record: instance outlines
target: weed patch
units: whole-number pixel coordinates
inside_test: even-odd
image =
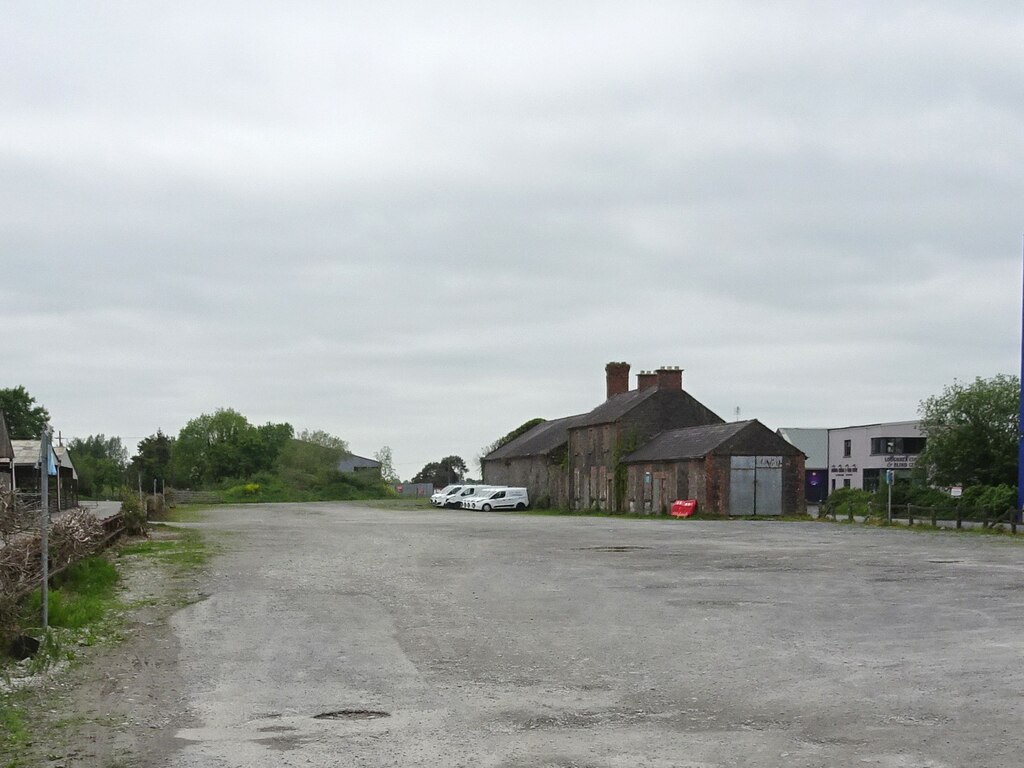
[[[182,504],[169,508],[161,519],[168,522],[188,523],[197,522],[204,520],[208,511],[214,508],[214,505],[206,504]]]
[[[118,556],[139,556],[150,557],[183,570],[191,569],[204,565],[211,555],[211,549],[198,531],[185,529],[175,529],[175,539],[159,539],[153,538],[124,545],[118,549]]]
[[[101,620],[116,603],[116,587],[120,577],[114,565],[104,557],[98,555],[82,560],[57,577],[55,587],[49,592],[48,609],[50,626],[78,630]],[[41,615],[41,593],[37,590],[28,598],[23,616],[27,619]]]
[[[0,744],[5,751],[25,745],[30,739],[30,732],[26,722],[25,713],[19,705],[23,696],[15,694],[0,697]]]

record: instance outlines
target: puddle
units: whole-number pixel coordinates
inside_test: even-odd
[[[315,715],[313,719],[324,720],[360,720],[375,719],[389,717],[389,713],[383,711],[360,709],[343,709],[340,710],[322,713]]]

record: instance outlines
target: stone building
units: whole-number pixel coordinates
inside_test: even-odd
[[[626,498],[628,512],[666,514],[674,499],[695,499],[698,511],[723,515],[777,515],[804,510],[804,453],[756,420],[666,430],[622,459],[626,469]]]
[[[568,453],[569,504],[572,509],[595,509],[617,512],[626,511],[625,494],[626,469],[622,461],[625,456],[646,443],[657,434],[670,429],[716,423],[722,423],[722,419],[682,389],[682,369],[665,367],[653,372],[641,372],[637,378],[637,389],[629,390],[629,363],[612,363],[606,366],[606,400],[569,428]]]
[[[674,498],[697,498],[702,508],[724,514],[762,514],[804,511],[803,454],[756,421],[728,424],[683,389],[681,368],[669,367],[639,373],[635,390],[629,390],[629,363],[613,362],[606,365],[606,400],[588,413],[544,422],[480,459],[485,484],[527,487],[533,505],[625,512],[663,512]],[[743,496],[757,487],[755,483],[777,482],[781,496],[769,505],[762,493],[762,507],[755,510],[756,496]],[[791,488],[790,476],[799,465],[797,488]],[[704,428],[704,432],[686,430]]]
[[[584,416],[578,415],[543,422],[480,459],[485,484],[527,488],[533,505],[539,507],[553,507],[562,508],[568,506],[567,471],[567,449],[569,428]]]

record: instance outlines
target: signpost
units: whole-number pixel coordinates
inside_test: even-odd
[[[886,478],[888,495],[887,508],[887,519],[888,523],[892,524],[892,488],[894,481],[894,470],[890,469],[886,469]]]

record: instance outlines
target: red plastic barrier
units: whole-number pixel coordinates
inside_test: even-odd
[[[688,499],[686,500],[677,500],[672,503],[670,512],[671,516],[687,518],[695,513],[698,502],[694,499]]]

